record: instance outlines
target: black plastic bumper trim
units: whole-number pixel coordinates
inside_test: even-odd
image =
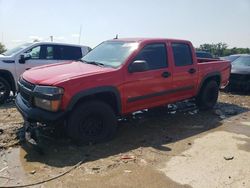
[[[27,106],[22,99],[20,94],[18,94],[15,101],[17,108],[22,115],[25,120],[31,122],[38,122],[45,123],[54,122],[60,120],[64,116],[65,112],[51,112],[43,110],[38,108],[32,107]]]

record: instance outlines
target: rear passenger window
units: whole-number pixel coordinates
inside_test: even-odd
[[[192,53],[192,52],[189,45],[188,44],[180,43],[172,43],[172,48],[174,57],[175,65],[178,66],[184,66],[191,65],[193,64]]]
[[[159,44],[150,44],[145,46],[139,53],[134,60],[134,61],[139,60],[145,60],[148,64],[149,69],[151,70],[163,68],[167,67],[167,55],[166,48],[165,44],[161,43],[157,43]]]
[[[63,46],[59,45],[61,46],[57,45],[59,46],[55,46],[55,58],[61,60],[77,60],[81,58],[82,58],[82,52],[80,47],[67,46]]]

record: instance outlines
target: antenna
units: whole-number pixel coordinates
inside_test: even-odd
[[[82,27],[82,25],[80,25],[80,29],[79,34],[78,44],[80,44],[81,40]]]
[[[118,39],[118,34],[115,35],[117,36],[113,39]]]

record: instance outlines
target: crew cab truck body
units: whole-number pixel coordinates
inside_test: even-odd
[[[48,125],[54,125],[58,122],[64,121],[65,122],[68,135],[73,139],[80,142],[98,142],[106,140],[110,138],[114,135],[116,128],[117,117],[127,115],[138,110],[147,109],[191,98],[195,98],[198,106],[202,109],[211,109],[217,101],[219,87],[225,87],[228,82],[231,67],[230,62],[226,61],[213,59],[209,60],[197,59],[192,45],[189,41],[170,39],[114,39],[102,43],[85,56],[81,61],[75,61],[62,64],[52,65],[35,68],[24,73],[19,81],[19,93],[16,99],[16,105],[26,121],[33,123],[40,122]],[[27,130],[32,129],[29,125]]]
[[[4,102],[8,98],[10,91],[16,92],[18,78],[24,71],[34,67],[44,65],[57,63],[62,61],[75,60],[80,59],[90,51],[90,47],[78,45],[60,43],[50,42],[36,42],[34,43],[26,43],[16,47],[13,49],[9,50],[4,53],[0,55],[0,104]]]

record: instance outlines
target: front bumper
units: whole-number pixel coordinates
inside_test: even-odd
[[[20,92],[17,96],[15,101],[17,108],[22,115],[25,120],[25,121],[34,122],[49,123],[58,121],[63,119],[65,112],[51,112],[43,110],[38,108],[32,107],[30,107],[24,103],[20,94]]]
[[[229,84],[230,88],[234,89],[238,89],[244,91],[250,91],[250,80],[246,79],[242,79],[230,78]]]

